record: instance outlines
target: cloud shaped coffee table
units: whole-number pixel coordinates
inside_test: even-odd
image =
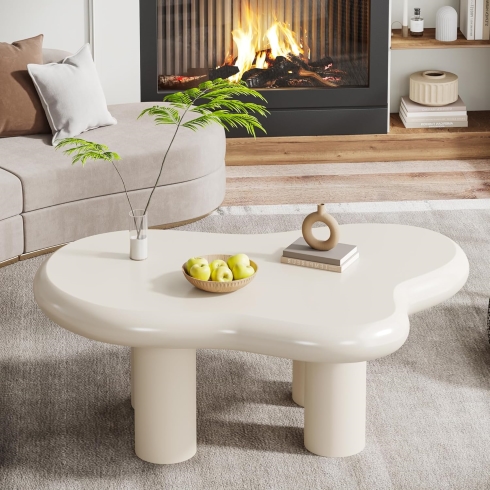
[[[322,456],[339,457],[357,454],[365,446],[366,362],[391,354],[401,347],[409,334],[409,314],[431,307],[453,296],[466,282],[469,269],[467,258],[459,246],[447,237],[426,229],[397,225],[358,224],[341,226],[341,241],[358,245],[361,258],[342,274],[280,264],[282,250],[300,236],[300,231],[262,235],[232,235],[150,230],[148,259],[142,263],[128,260],[128,232],[118,232],[94,236],[74,242],[59,250],[41,265],[34,280],[35,298],[46,315],[59,325],[82,336],[103,342],[132,347],[132,401],[135,412],[135,452],[143,460],[160,464],[177,463],[190,458],[196,453],[196,349],[203,348],[239,350],[293,359],[293,399],[305,408],[304,440],[307,450]],[[191,256],[221,253],[232,254],[245,252],[259,264],[259,274],[248,287],[228,295],[213,295],[194,288],[182,277],[181,265]]]

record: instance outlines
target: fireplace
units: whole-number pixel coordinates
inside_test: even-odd
[[[264,122],[268,136],[286,136],[387,133],[388,123],[389,0],[140,0],[141,44],[141,84],[143,101],[161,101],[164,95],[171,91],[191,88],[208,79],[228,78],[232,81],[243,81],[266,97],[271,114]],[[233,131],[231,136],[245,136],[241,131]]]

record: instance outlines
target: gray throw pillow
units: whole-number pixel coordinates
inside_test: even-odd
[[[40,98],[53,134],[52,143],[68,137],[73,137],[94,128],[116,124],[117,122],[108,111],[106,101],[90,51],[88,43],[75,54],[66,58],[61,63],[51,63],[43,65],[33,64],[28,64],[27,68]]]

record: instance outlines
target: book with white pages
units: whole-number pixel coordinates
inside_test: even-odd
[[[467,114],[467,108],[460,96],[456,102],[443,106],[425,106],[412,101],[408,96],[403,96],[401,99],[401,105],[409,116],[418,117],[425,117],[427,113],[430,113],[432,117],[443,113],[444,115],[459,116],[463,116]]]
[[[458,127],[463,128],[468,126],[468,121],[425,121],[419,122],[407,121],[404,117],[402,113],[400,113],[400,118],[404,125],[408,129],[417,129],[424,128],[428,129],[435,128]]]
[[[455,122],[468,121],[468,116],[466,114],[459,116],[455,116],[450,113],[438,113],[433,115],[432,113],[425,113],[425,115],[421,117],[415,117],[411,114],[409,117],[402,106],[400,109],[400,115],[404,117],[407,122]]]

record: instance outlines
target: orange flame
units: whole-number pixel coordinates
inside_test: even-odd
[[[232,31],[233,40],[237,47],[238,55],[235,64],[241,71],[229,79],[234,82],[240,81],[244,73],[254,67],[259,68],[267,68],[267,51],[270,50],[269,59],[275,59],[279,56],[285,56],[292,54],[299,56],[303,55],[304,51],[302,46],[295,33],[289,29],[287,24],[276,19],[273,23],[267,30],[265,36],[261,39],[259,35],[259,26],[262,20],[259,13],[256,17],[251,10],[247,8],[245,19],[245,25]]]

